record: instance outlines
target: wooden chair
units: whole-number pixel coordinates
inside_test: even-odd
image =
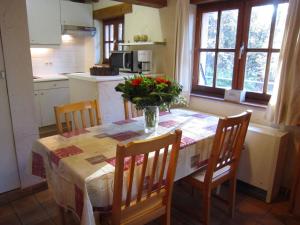
[[[124,106],[125,120],[127,120],[131,118],[135,118],[136,117],[141,116],[143,115],[143,111],[141,110],[136,110],[133,104],[128,102],[127,100],[124,100]]]
[[[216,133],[213,144],[211,155],[205,168],[183,179],[197,189],[200,190],[203,196],[203,221],[205,225],[208,225],[210,221],[211,193],[213,189],[217,188],[218,186],[226,181],[230,182],[229,191],[229,203],[231,216],[233,216],[234,212],[237,170],[241,152],[243,146],[249,123],[251,115],[251,111],[247,111],[239,115],[225,118],[219,120]]]
[[[100,125],[101,123],[101,118],[99,114],[98,105],[98,104],[97,100],[93,100],[91,101],[86,101],[73,103],[60,106],[55,106],[54,109],[56,120],[56,125],[59,133],[61,134],[64,132],[63,129],[61,118],[62,114],[64,115],[67,131],[70,132],[73,130],[78,130],[81,128],[86,128],[86,122],[85,111],[88,110],[90,122],[90,126]],[[78,113],[80,113],[81,122],[81,126],[80,128],[79,122]],[[70,114],[72,114],[73,120],[72,124]],[[93,110],[95,111],[95,116],[93,111]],[[95,121],[95,117],[96,119],[96,124]]]
[[[174,178],[176,169],[178,154],[180,146],[181,134],[182,134],[181,130],[176,130],[174,133],[168,134],[155,138],[149,140],[132,142],[127,145],[119,144],[118,143],[116,157],[116,164],[114,180],[114,188],[112,212],[111,220],[113,225],[128,224],[133,224],[140,225],[148,222],[161,216],[163,216],[164,224],[169,225],[170,221],[171,198]],[[136,158],[142,155],[144,156],[141,168],[141,172],[136,173],[136,179],[134,179],[134,175],[136,166]],[[124,159],[129,157],[131,158],[130,167],[129,165],[127,180],[123,181],[124,175]],[[145,176],[148,167],[149,177],[147,176],[148,185],[145,188]],[[135,186],[138,194],[133,196],[132,190]],[[172,145],[169,160],[167,160],[170,145]],[[123,189],[123,184],[127,184],[127,187],[125,191]],[[165,173],[167,161],[169,161],[169,164]],[[126,191],[126,194],[123,198],[122,193]],[[152,154],[153,158],[149,158],[149,154]],[[153,163],[150,164],[151,159]],[[166,173],[166,180],[164,178]]]

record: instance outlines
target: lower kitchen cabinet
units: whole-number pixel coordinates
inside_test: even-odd
[[[99,110],[102,122],[103,123],[110,123],[116,121],[123,120],[125,119],[124,106],[122,97],[120,92],[116,92],[114,88],[116,87],[118,83],[122,82],[122,80],[116,80],[98,81],[95,79],[88,80],[73,78],[75,76],[69,76],[70,92],[70,96],[71,102],[75,102],[82,101],[97,99],[99,104]]]
[[[34,83],[34,93],[35,103],[36,121],[39,127],[47,126],[55,124],[54,106],[59,105],[66,104],[70,102],[69,93],[69,88],[68,81],[64,80],[60,81],[49,81]]]

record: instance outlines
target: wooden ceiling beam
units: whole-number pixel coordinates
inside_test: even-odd
[[[193,4],[201,4],[212,3],[224,1],[233,1],[231,0],[190,0],[190,3]]]
[[[128,13],[132,13],[132,6],[131,4],[123,3],[124,4],[120,4],[113,6],[101,9],[95,10],[93,12],[93,18],[97,20],[102,20],[115,18],[123,16]]]
[[[123,2],[131,4],[146,6],[156,8],[162,8],[167,6],[167,0],[114,0],[116,1]]]

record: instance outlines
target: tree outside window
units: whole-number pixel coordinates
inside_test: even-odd
[[[203,4],[198,6],[197,14],[195,54],[193,85],[192,91],[196,93],[212,95],[220,97],[224,97],[224,90],[230,88],[242,90],[246,91],[248,100],[255,100],[264,102],[268,101],[272,93],[276,74],[276,68],[279,56],[283,35],[288,6],[288,2],[285,0],[269,1],[271,0],[244,0],[246,1],[208,4]]]

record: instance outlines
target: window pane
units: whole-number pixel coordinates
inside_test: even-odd
[[[107,24],[105,27],[105,41],[109,41],[109,27]]]
[[[216,86],[219,88],[231,88],[232,86],[233,69],[234,65],[234,53],[232,52],[220,52],[218,53],[217,62],[217,75]]]
[[[119,24],[118,27],[118,40],[121,41],[123,40],[123,24]]]
[[[268,83],[268,88],[267,92],[268,94],[272,94],[274,85],[274,83],[276,76],[279,57],[279,53],[272,53],[271,57],[270,66],[269,76]]]
[[[238,20],[238,11],[237,9],[235,10],[230,10],[222,11],[221,16],[220,27],[220,31],[219,48],[232,49],[234,49],[236,45],[237,22]]]
[[[215,48],[216,44],[217,23],[218,13],[218,12],[211,12],[207,13],[203,13],[202,17],[201,36],[201,48]]]
[[[252,7],[251,14],[249,33],[248,46],[248,48],[268,48],[268,47],[270,32],[271,23],[274,7],[273,5],[263,5],[265,6],[260,6]]]
[[[113,51],[114,49],[114,43],[110,43],[110,51]]]
[[[114,39],[114,25],[110,25],[110,41],[113,41]]]
[[[263,88],[265,72],[267,57],[267,53],[259,52],[249,52],[248,54],[247,52],[246,64],[245,73],[244,86],[244,90],[254,92],[263,92]]]
[[[109,57],[109,43],[105,43],[105,59],[108,59]]]
[[[281,48],[282,41],[284,32],[286,18],[287,16],[288,7],[288,3],[283,3],[278,5],[277,12],[276,23],[275,27],[273,44],[273,48]]]
[[[201,52],[200,54],[199,73],[199,85],[209,86],[212,87],[213,85],[214,64],[215,57],[215,53],[213,52]]]

